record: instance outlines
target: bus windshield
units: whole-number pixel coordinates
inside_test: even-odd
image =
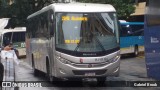
[[[116,13],[110,12],[106,12],[108,13],[57,13],[56,16],[56,26],[57,24],[56,31],[56,48],[59,48],[65,50],[80,52],[98,52],[105,51],[119,47],[119,34],[118,29],[117,18]]]

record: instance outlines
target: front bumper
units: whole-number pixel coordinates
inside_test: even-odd
[[[97,65],[91,64],[86,64],[83,66],[87,66],[91,65],[94,67],[82,67],[83,65],[82,66],[78,65],[74,64],[76,65],[65,64],[63,63],[59,60],[57,60],[57,66],[56,73],[56,77],[61,78],[81,78],[96,77],[100,77],[115,76],[119,76],[120,66],[120,57],[118,58],[113,62],[112,63],[98,64],[100,65],[96,64]]]

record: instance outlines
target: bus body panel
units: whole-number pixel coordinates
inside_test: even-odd
[[[56,4],[52,4],[47,7],[42,8],[41,10],[28,16],[27,19],[28,19],[37,15],[38,14],[39,14],[52,9],[54,12],[80,12],[78,13],[83,12],[92,12],[90,13],[95,12],[116,12],[116,11],[112,5],[106,4],[98,4],[84,3],[67,3],[69,4],[63,3],[54,3]]]
[[[120,38],[121,44],[120,42],[121,50],[121,54],[133,53],[134,51],[134,49],[135,45],[139,45],[138,46],[139,51],[144,51],[144,36],[137,36],[139,37],[135,36],[130,36],[132,37],[122,37]]]
[[[46,66],[47,68],[46,63],[46,58],[50,59],[48,58],[50,58],[49,55],[50,57],[50,52],[49,52],[51,48],[49,46],[49,40],[45,39],[35,39],[31,40],[30,46],[31,44],[30,48],[31,46],[31,52],[32,50],[31,54],[32,52],[35,67],[36,68],[41,71],[45,72],[46,74]]]

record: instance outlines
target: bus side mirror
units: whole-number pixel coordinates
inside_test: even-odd
[[[51,37],[54,35],[54,15],[52,14],[51,13],[50,20],[49,33]]]

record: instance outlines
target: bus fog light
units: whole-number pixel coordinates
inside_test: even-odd
[[[58,61],[61,57],[60,56],[56,56],[56,58]]]
[[[113,62],[118,61],[116,60],[120,58],[120,55],[115,56],[117,57],[112,58],[110,62],[112,63]]]
[[[66,74],[64,69],[59,68],[60,73],[65,74]]]
[[[59,59],[62,63],[66,63],[65,59],[61,58]]]
[[[115,73],[119,71],[119,67],[117,67],[114,71],[113,73]]]
[[[58,59],[63,63],[66,64],[71,64],[71,62],[70,61],[63,58]]]

